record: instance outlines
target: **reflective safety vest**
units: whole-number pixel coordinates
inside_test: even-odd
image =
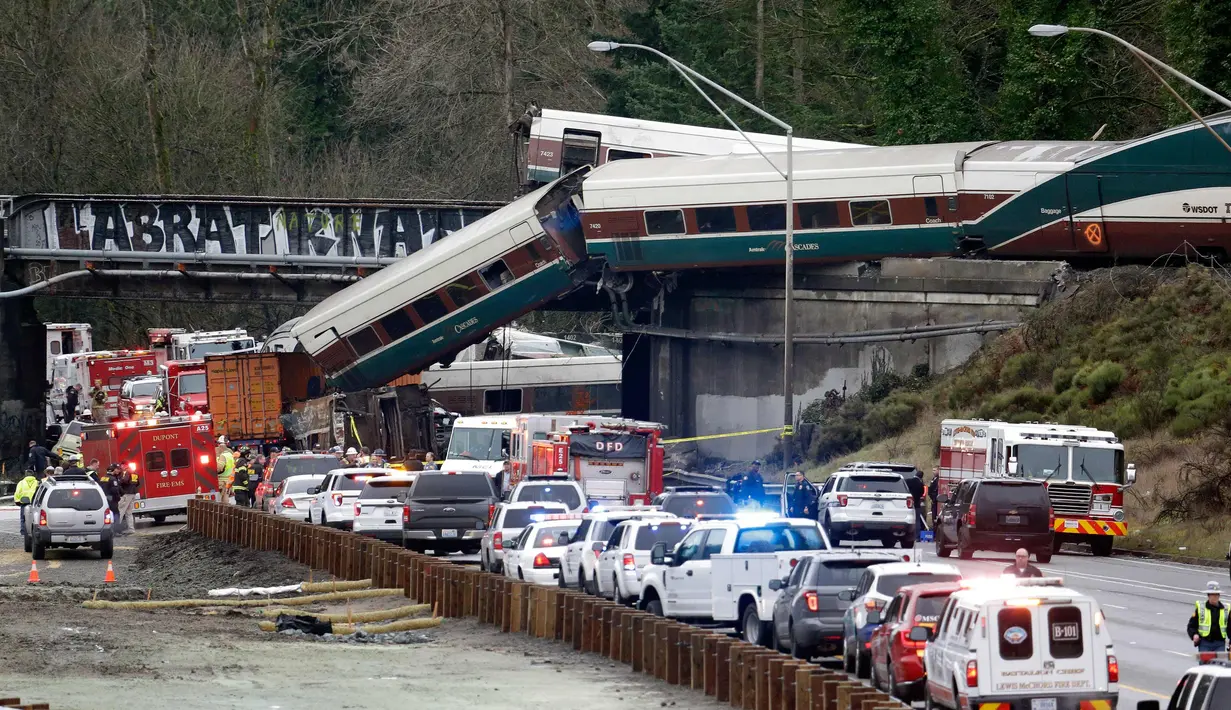
[[[250,468],[245,464],[241,464],[235,467],[233,488],[236,490],[246,490],[249,488],[250,474]]]
[[[218,476],[220,481],[230,483],[233,479],[235,464],[234,455],[229,450],[225,450],[222,454],[218,456],[218,461],[222,468],[219,472]]]
[[[1211,615],[1210,610],[1204,601],[1196,601],[1195,603],[1198,622],[1198,634],[1204,638],[1209,636],[1211,629]],[[1227,639],[1228,615],[1228,609],[1225,605],[1221,607],[1219,615],[1219,625],[1224,639]]]
[[[19,482],[15,488],[14,497],[16,503],[20,505],[29,504],[34,494],[37,490],[39,483],[38,479],[32,475],[28,475]]]

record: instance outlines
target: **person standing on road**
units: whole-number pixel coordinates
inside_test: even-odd
[[[434,459],[433,453],[429,451],[424,454],[423,470],[438,470],[438,466]]]
[[[241,452],[234,469],[232,485],[236,505],[242,507],[251,507],[250,475],[251,471],[249,458],[250,452],[245,448]]]
[[[28,445],[27,464],[34,471],[43,471],[47,466],[49,452],[44,446],[40,445],[34,440],[30,440]]]
[[[386,465],[386,453],[382,448],[377,448],[372,454],[367,467],[374,468],[384,468]]]
[[[916,519],[916,525],[918,530],[924,530],[928,528],[923,509],[923,500],[925,488],[921,477],[923,473],[916,468],[910,475],[905,477],[905,482],[913,501]]]
[[[101,483],[99,471],[101,464],[98,458],[92,458],[90,461],[86,469],[86,474],[97,483]]]
[[[100,384],[95,387],[91,394],[91,414],[93,422],[98,423],[105,423],[107,419],[106,415],[107,391],[102,388]]]
[[[134,504],[140,489],[140,480],[138,472],[134,469],[123,473],[120,480],[119,519],[117,534],[124,535],[135,533],[135,523],[133,513]]]
[[[63,409],[64,420],[66,423],[73,421],[77,418],[81,386],[75,385],[67,389],[65,396],[65,401]]]
[[[122,472],[121,467],[117,464],[110,464],[105,472],[101,475],[99,483],[103,490],[112,514],[112,527],[114,528],[118,525],[120,508],[119,501],[122,494],[119,478]]]
[[[512,472],[512,465],[510,461],[505,459],[502,464],[502,469],[497,473],[493,483],[498,497],[503,497],[503,488],[510,479]]]
[[[86,470],[80,467],[81,458],[80,454],[70,453],[65,457],[65,463],[69,465],[60,473],[66,475],[87,475]]]
[[[927,494],[930,506],[930,516],[932,528],[935,528],[939,513],[937,500],[939,481],[939,466],[934,466],[932,472],[932,477],[927,488]]]
[[[759,506],[763,503],[764,493],[764,482],[760,472],[761,460],[755,460],[747,473],[744,477],[741,486],[741,493],[745,503],[754,502]]]
[[[1029,563],[1029,552],[1023,548],[1019,548],[1015,553],[1015,559],[1014,563],[1006,567],[1001,575],[1007,575],[1019,578],[1036,578],[1043,577],[1043,573],[1040,569]]]
[[[218,489],[221,502],[230,503],[230,489],[233,478],[235,463],[234,455],[227,446],[225,437],[219,436],[216,454],[218,477]]]
[[[342,466],[345,468],[351,468],[358,467],[358,462],[357,462],[359,453],[355,447],[349,447],[346,452],[342,460]]]
[[[791,475],[794,487],[788,500],[788,517],[796,517],[807,518],[815,520],[817,516],[819,495],[815,487],[807,480],[802,472],[796,472]]]
[[[1206,586],[1207,599],[1204,604],[1199,600],[1195,602],[1195,610],[1188,622],[1187,631],[1198,651],[1221,653],[1227,650],[1228,616],[1228,607],[1220,602],[1220,586],[1216,581],[1209,581]]]
[[[25,477],[18,482],[14,492],[14,502],[19,506],[20,512],[20,521],[22,534],[25,535],[25,522],[27,509],[38,487],[40,481],[35,469],[27,469]]]

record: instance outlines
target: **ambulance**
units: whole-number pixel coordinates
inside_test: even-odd
[[[212,420],[208,414],[195,413],[187,416],[168,416],[106,423],[74,424],[67,429],[79,438],[80,453],[86,463],[97,457],[103,470],[113,463],[122,466],[122,475],[137,475],[140,485],[138,498],[134,506],[134,516],[152,518],[159,523],[168,516],[182,514],[187,511],[187,501],[201,493],[217,500],[217,467],[215,457],[216,442]],[[65,436],[57,447],[57,453],[72,451],[71,437]]]
[[[933,629],[919,624],[906,632],[910,641],[926,641],[925,657],[927,706],[956,709],[991,708],[998,710],[1115,710],[1119,700],[1119,668],[1109,628],[1095,598],[1065,586],[1061,578],[999,578],[962,580],[965,588],[952,594]]]

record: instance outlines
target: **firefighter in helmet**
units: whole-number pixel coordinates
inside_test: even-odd
[[[106,421],[106,413],[107,393],[105,389],[101,386],[101,382],[97,382],[91,393],[91,414],[94,422],[99,423]]]
[[[235,505],[243,507],[250,507],[252,500],[250,486],[251,470],[250,449],[246,446],[242,446],[239,452],[239,456],[235,464],[232,487],[235,498]]]
[[[234,455],[228,447],[226,436],[219,436],[216,454],[218,477],[218,488],[220,499],[223,503],[229,502],[231,485],[235,467],[235,460]]]

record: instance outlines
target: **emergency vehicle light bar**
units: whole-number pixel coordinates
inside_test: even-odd
[[[202,413],[198,411],[188,415],[182,415],[158,417],[142,420],[127,420],[115,422],[116,429],[135,428],[142,425],[152,426],[163,424],[178,424],[210,420],[211,415]]]

